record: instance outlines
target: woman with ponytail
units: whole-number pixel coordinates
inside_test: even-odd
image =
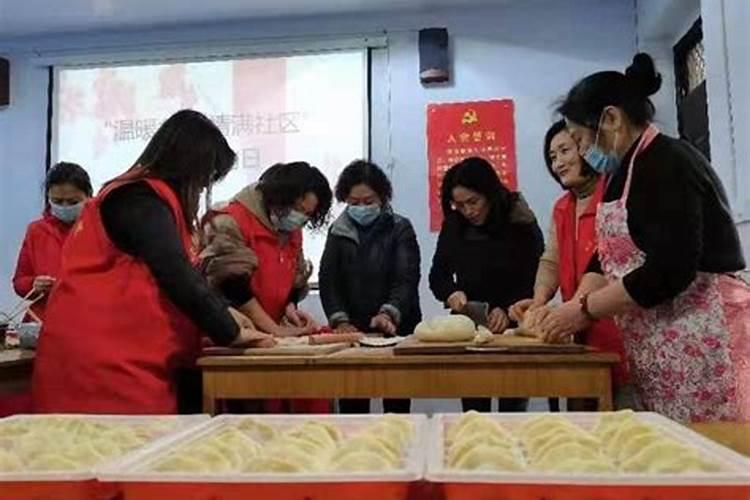
[[[587,164],[608,176],[607,186],[596,216],[598,249],[574,297],[557,308],[539,308],[532,316],[549,341],[559,341],[587,328],[599,318],[613,317],[622,333],[634,385],[642,407],[680,421],[749,420],[750,411],[750,288],[732,274],[745,267],[737,232],[723,186],[707,160],[687,142],[661,134],[652,122],[655,110],[649,97],[658,91],[662,80],[648,54],[637,54],[626,72],[608,71],[593,74],[576,83],[558,109]]]

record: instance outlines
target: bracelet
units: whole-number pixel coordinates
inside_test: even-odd
[[[590,312],[588,305],[588,301],[589,293],[584,293],[586,294],[581,295],[579,299],[580,309],[581,311],[588,320],[593,322],[598,319]]]

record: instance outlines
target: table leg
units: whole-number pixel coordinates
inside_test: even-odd
[[[215,386],[210,375],[204,371],[203,375],[202,388],[203,412],[212,416],[216,414],[217,404],[217,400],[215,390]]]
[[[599,394],[598,401],[598,411],[613,411],[613,400],[611,383],[607,383],[604,388],[603,392]]]

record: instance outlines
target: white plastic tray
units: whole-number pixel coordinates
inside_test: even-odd
[[[196,426],[210,420],[210,416],[205,414],[191,415],[141,415],[137,416],[127,415],[98,415],[76,414],[20,414],[0,419],[0,424],[16,421],[51,418],[70,418],[83,419],[94,422],[115,422],[134,425],[147,423],[156,420],[167,421],[174,420],[174,429],[140,448],[136,448],[126,453],[121,457],[106,461],[92,468],[72,471],[32,471],[10,472],[0,471],[0,482],[54,482],[85,481],[95,479],[98,469],[109,464],[118,462],[132,453],[137,453],[139,449],[158,443],[167,443]]]
[[[381,471],[369,473],[360,472],[354,473],[237,473],[227,474],[205,473],[163,472],[149,470],[155,463],[177,447],[182,446],[211,434],[236,421],[251,418],[276,427],[290,427],[307,420],[321,420],[337,425],[345,433],[359,429],[369,423],[375,421],[383,415],[221,415],[183,434],[177,439],[156,443],[130,455],[123,460],[113,463],[99,471],[98,478],[101,482],[176,483],[319,483],[388,482],[413,482],[423,478],[425,459],[425,440],[428,429],[426,415],[404,415],[414,423],[415,429],[414,439],[408,449],[404,467],[398,470],[385,472]]]
[[[444,464],[444,427],[459,418],[462,414],[437,414],[431,421],[428,437],[428,460],[426,477],[428,481],[443,483],[543,483],[566,484],[647,485],[673,485],[677,486],[719,484],[750,484],[750,460],[739,454],[700,435],[689,429],[659,414],[650,412],[638,412],[636,416],[646,423],[654,425],[670,437],[694,447],[707,458],[720,464],[723,470],[718,472],[681,474],[655,474],[633,473],[599,474],[544,473],[539,471],[519,472],[485,471],[464,471],[446,468]],[[488,416],[496,420],[512,432],[514,428],[529,419],[544,415],[559,415],[586,429],[592,428],[602,413],[592,412],[570,412],[563,413],[489,413]]]

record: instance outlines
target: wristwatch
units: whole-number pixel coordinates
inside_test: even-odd
[[[579,302],[581,311],[587,319],[593,322],[598,319],[590,312],[588,305],[588,301],[589,293],[585,293],[579,297]]]

